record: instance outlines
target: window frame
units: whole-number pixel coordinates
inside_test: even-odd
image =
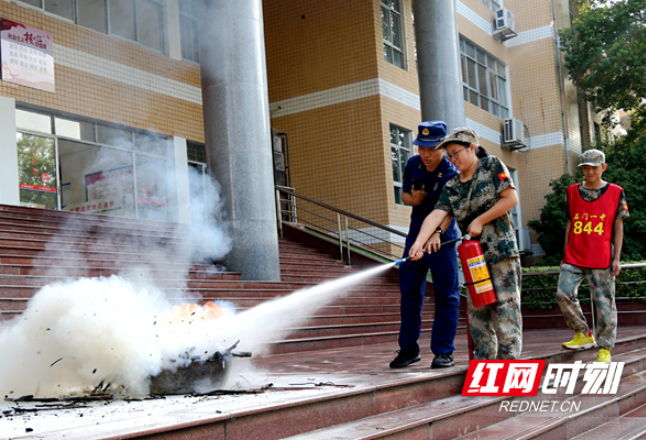
[[[394,196],[395,204],[398,205],[404,206],[402,198],[402,190],[404,179],[404,171],[409,158],[413,155],[412,136],[412,131],[396,124],[390,123],[389,128],[390,147],[393,175]],[[402,137],[403,142],[401,144],[392,142],[394,129],[398,131]],[[398,165],[399,181],[395,175],[395,156],[398,161],[397,167]]]
[[[463,96],[464,100],[502,119],[509,118],[511,113],[508,84],[508,72],[507,65],[497,58],[464,37],[460,36],[460,62],[462,73]],[[482,82],[486,90],[482,91]]]
[[[24,0],[18,0],[18,4],[27,8],[36,10],[49,16],[53,17],[89,30],[121,40],[158,53],[167,54],[166,33],[166,27],[164,21],[164,17],[166,13],[165,4],[165,0],[145,0],[145,2],[154,4],[159,7],[159,48],[143,44],[140,40],[140,30],[137,22],[138,4],[143,0],[133,0],[134,7],[133,10],[134,31],[135,39],[131,39],[112,32],[112,26],[110,14],[110,0],[106,0],[105,9],[106,32],[89,27],[79,23],[78,5],[77,0],[72,0],[73,13],[74,19],[70,19],[61,15],[45,10],[45,0],[40,0],[40,6],[35,5]]]
[[[198,64],[199,64],[199,36],[195,0],[178,0],[179,18],[181,56],[183,60]],[[188,44],[186,38],[187,36],[194,37],[194,41],[192,41],[190,45],[194,45],[193,54],[188,54]],[[188,3],[192,4],[193,11],[191,13],[182,8],[182,3]],[[189,21],[192,26],[188,27]],[[188,35],[192,33],[195,35]]]
[[[49,120],[50,131],[41,131],[37,129],[16,125],[16,132],[28,135],[52,138],[55,143],[55,156],[57,176],[57,210],[62,209],[60,169],[59,140],[68,141],[114,151],[130,154],[132,159],[133,175],[133,193],[135,204],[134,209],[135,219],[145,219],[140,214],[136,197],[138,193],[137,170],[137,156],[145,157],[154,160],[165,162],[167,169],[172,160],[171,145],[172,137],[161,133],[142,130],[136,128],[114,124],[108,122],[80,117],[62,112],[46,111],[26,106],[18,106],[15,111],[18,111],[46,116]],[[93,139],[83,139],[64,135],[57,132],[56,121],[57,117],[67,121],[88,123],[93,125]],[[132,142],[132,148],[116,144],[108,144],[99,142],[98,126],[116,129],[128,133]],[[137,139],[143,139],[142,136],[159,139],[164,145],[164,154],[150,150],[141,150],[138,145]],[[172,198],[169,182],[164,182],[166,187],[166,201]]]
[[[384,60],[389,63],[401,68],[407,71],[406,37],[405,26],[406,28],[403,0],[380,0],[380,9],[382,17],[382,39],[384,51]],[[397,46],[394,42],[389,39],[384,31],[384,21],[387,21],[388,34],[392,35],[391,26],[393,15],[399,27],[399,31],[397,34],[401,42],[401,47]],[[401,55],[401,66],[395,62],[395,52]],[[394,4],[397,4],[399,10],[395,9]],[[388,53],[390,53],[390,61],[388,58]]]

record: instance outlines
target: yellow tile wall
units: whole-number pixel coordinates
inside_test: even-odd
[[[0,95],[14,98],[20,103],[25,103],[99,120],[181,137],[200,142],[204,142],[202,110],[200,105],[142,89],[55,64],[56,93],[46,92],[0,81]],[[52,33],[55,44],[68,47],[194,86],[200,87],[200,72],[197,66],[171,59],[164,55],[75,25],[48,15],[14,4],[2,1],[0,7],[0,17]]]
[[[552,24],[553,18],[551,0],[504,0],[504,6],[513,12],[516,30],[519,33],[547,25]]]
[[[373,7],[372,0],[336,1],[317,1],[282,0],[263,2],[265,41],[270,102],[286,99],[336,87],[376,77],[376,60],[373,52],[366,48],[374,47],[375,35],[372,13]]]
[[[375,96],[273,119],[272,126],[289,133],[289,147],[291,182],[296,191],[310,197],[375,221],[385,222],[387,214],[386,193],[384,189],[386,179],[385,154],[380,116],[379,98]]]

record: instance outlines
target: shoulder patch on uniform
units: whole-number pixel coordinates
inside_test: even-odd
[[[509,178],[509,176],[506,171],[504,171],[498,174],[499,181],[503,181]]]
[[[628,211],[628,207],[627,203],[624,203],[623,205],[623,209],[626,211]]]

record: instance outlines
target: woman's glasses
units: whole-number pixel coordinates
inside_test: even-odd
[[[450,161],[454,161],[462,151],[466,150],[469,147],[464,147],[462,148],[456,152],[449,154],[447,151],[447,156]]]

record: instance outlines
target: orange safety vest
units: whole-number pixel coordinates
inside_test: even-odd
[[[579,193],[579,183],[567,188],[568,204],[571,223],[568,243],[565,250],[564,262],[578,266],[596,269],[608,268],[612,260],[612,251],[611,242],[615,217],[622,190],[620,186],[611,183],[604,194],[597,200],[590,202],[584,200]]]

